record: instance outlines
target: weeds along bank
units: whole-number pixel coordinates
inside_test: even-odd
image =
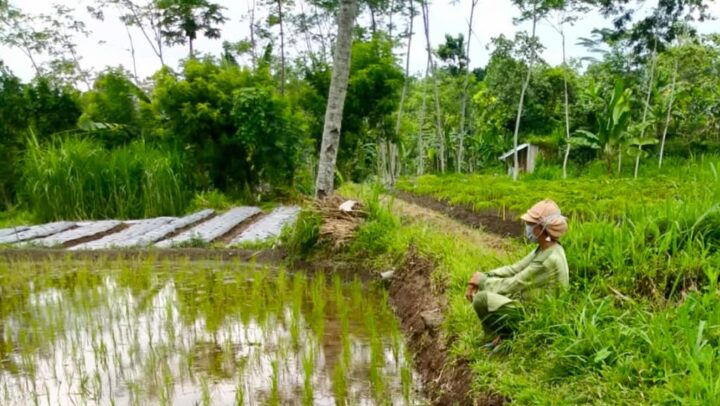
[[[480,244],[461,234],[452,233],[424,220],[409,216],[399,217],[393,214],[393,203],[381,204],[377,193],[346,187],[341,193],[360,196],[368,202],[370,216],[347,249],[353,257],[372,258],[373,266],[382,269],[398,264],[411,244],[434,262],[433,283],[444,292],[448,302],[442,329],[452,344],[452,355],[472,363],[474,395],[495,391],[518,404],[716,404],[720,399],[720,368],[718,364],[720,332],[720,299],[717,294],[718,264],[717,243],[708,224],[715,219],[712,188],[696,189],[692,186],[717,184],[707,161],[686,170],[698,175],[683,182],[669,176],[639,182],[658,187],[657,193],[645,191],[626,180],[581,179],[564,182],[565,188],[551,188],[551,182],[526,179],[514,185],[503,178],[487,176],[426,177],[404,181],[400,188],[456,199],[455,204],[478,202],[480,208],[491,193],[507,192],[498,196],[519,209],[541,197],[555,197],[574,218],[565,245],[571,267],[572,288],[559,298],[545,298],[530,308],[515,340],[506,344],[502,353],[490,355],[481,347],[487,340],[473,310],[463,297],[468,277],[476,270],[488,270],[523,256],[530,247],[513,241],[503,250]],[[571,208],[571,197],[583,193],[616,198],[593,198],[580,210]],[[615,212],[599,212],[602,205],[619,209]],[[689,193],[687,201],[679,201],[681,193]],[[673,195],[665,189],[675,183]],[[674,196],[668,203],[661,196]],[[619,217],[623,206],[628,212]],[[625,184],[624,193],[616,193]],[[551,194],[562,189],[563,194]]]

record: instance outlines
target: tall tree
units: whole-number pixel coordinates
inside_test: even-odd
[[[189,44],[189,57],[194,59],[194,42],[197,38],[198,34],[202,33],[205,37],[215,39],[220,37],[220,25],[227,20],[222,13],[223,7],[207,0],[157,0],[156,4],[162,15],[160,22],[161,33],[167,46]]]
[[[563,161],[563,179],[567,178],[567,165],[571,148],[570,121],[570,109],[569,94],[568,77],[570,73],[570,69],[567,63],[565,26],[568,24],[572,25],[577,19],[576,13],[582,13],[587,11],[587,7],[580,4],[575,0],[562,0],[553,6],[555,12],[556,22],[549,21],[552,27],[557,31],[561,38],[563,75],[564,99],[564,109],[565,135],[566,143]]]
[[[646,129],[648,125],[647,118],[653,89],[655,88],[655,71],[657,63],[657,58],[658,40],[656,36],[653,49],[650,66],[649,66],[646,97],[643,109],[643,113],[640,131],[640,140],[644,139]],[[634,170],[634,178],[637,178],[638,174],[640,160],[642,155],[642,144],[638,144],[638,150],[637,152]]]
[[[471,72],[469,67],[470,57],[470,50],[471,38],[473,34],[473,30],[474,12],[479,0],[471,0],[471,7],[468,22],[468,31],[465,55],[467,59],[465,67],[465,75],[461,95],[460,126],[458,146],[456,168],[457,172],[462,172],[462,168],[464,161],[464,143],[466,135],[465,126],[467,111],[467,104],[469,81]]]
[[[318,168],[315,193],[317,198],[323,198],[331,194],[334,189],[334,178],[345,99],[347,91],[350,68],[353,31],[357,10],[356,0],[341,0],[337,21],[337,35],[333,63],[333,67],[326,110]]]
[[[51,45],[52,34],[46,29],[40,29],[36,28],[35,23],[39,17],[29,15],[24,13],[19,9],[6,4],[1,11],[0,18],[0,42],[12,47],[19,49],[30,61],[35,71],[36,75],[40,75],[44,72],[38,59],[41,54],[45,53]]]
[[[429,9],[427,0],[421,0],[421,4],[423,20],[423,24],[426,41],[426,48],[428,55],[428,60],[432,81],[435,111],[435,129],[438,145],[439,167],[439,172],[445,172],[446,166],[445,139],[442,123],[442,113],[440,105],[439,88],[437,68],[433,55],[430,38],[429,13]]]
[[[518,149],[518,138],[525,97],[532,73],[532,69],[536,58],[535,42],[536,36],[536,28],[539,15],[538,8],[540,0],[529,0],[531,6],[530,17],[532,21],[532,28],[531,35],[528,41],[528,49],[529,55],[527,71],[521,90],[520,97],[518,104],[513,140],[513,146],[514,150],[513,180],[516,180],[519,172]],[[514,0],[522,9],[528,5],[522,0]],[[526,9],[522,18],[527,18]]]
[[[119,19],[128,27],[132,26],[139,29],[153,52],[158,58],[162,66],[165,66],[163,51],[163,35],[161,32],[160,21],[162,17],[161,12],[155,1],[149,1],[145,4],[141,4],[138,0],[96,0],[96,5],[92,6],[88,6],[88,11],[97,19],[104,20],[104,9],[109,6],[115,7],[120,13]]]
[[[410,79],[410,66],[411,48],[413,33],[413,26],[415,14],[413,4],[414,0],[408,0],[409,8],[409,20],[406,34],[407,38],[407,42],[405,66],[405,78],[402,90],[398,111],[395,130],[396,134],[399,134],[403,112],[404,104],[407,95],[407,91]]]

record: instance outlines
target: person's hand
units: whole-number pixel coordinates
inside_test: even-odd
[[[486,274],[482,272],[475,272],[468,283],[468,288],[466,289],[465,296],[468,301],[472,302],[474,296],[478,291],[480,286],[484,283],[487,278]]]
[[[466,288],[465,296],[468,301],[471,302],[473,301],[474,297],[478,290],[478,287],[473,285],[468,285],[467,290]]]

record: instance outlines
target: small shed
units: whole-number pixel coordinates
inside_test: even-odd
[[[534,171],[536,159],[539,153],[539,147],[528,143],[524,143],[517,146],[518,156],[518,162],[519,172],[531,173]],[[514,155],[515,149],[511,149],[511,150],[502,155],[499,159],[505,162],[506,166],[508,169],[508,174],[512,175],[514,167]]]

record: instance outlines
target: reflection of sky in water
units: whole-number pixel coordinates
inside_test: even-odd
[[[211,291],[218,285],[171,277],[151,277],[152,283],[141,287],[119,284],[114,270],[92,287],[40,288],[30,286],[24,311],[6,313],[0,331],[4,347],[12,350],[2,352],[0,403],[55,405],[94,404],[110,405],[151,404],[193,405],[207,403],[215,405],[235,405],[241,393],[244,404],[267,404],[273,393],[273,375],[281,404],[298,404],[302,402],[306,380],[304,362],[312,360],[313,405],[336,405],[333,377],[337,366],[344,359],[350,360],[345,372],[348,404],[419,403],[413,387],[408,400],[404,397],[402,376],[410,367],[394,320],[390,319],[383,297],[370,289],[353,293],[348,285],[343,285],[342,298],[347,307],[349,356],[343,353],[342,326],[332,282],[320,291],[325,301],[320,338],[310,296],[312,279],[299,291],[302,296],[293,307],[293,279],[288,275],[284,298],[263,298],[261,304],[253,287],[262,286],[264,292],[274,292],[274,281],[266,281],[254,286],[251,270],[239,271],[223,270],[219,283],[231,286],[230,294],[219,294],[216,303]],[[383,306],[383,312],[372,312],[377,330],[373,347],[364,310]],[[373,372],[384,389],[378,393],[370,378]],[[208,315],[220,315],[209,320]]]

